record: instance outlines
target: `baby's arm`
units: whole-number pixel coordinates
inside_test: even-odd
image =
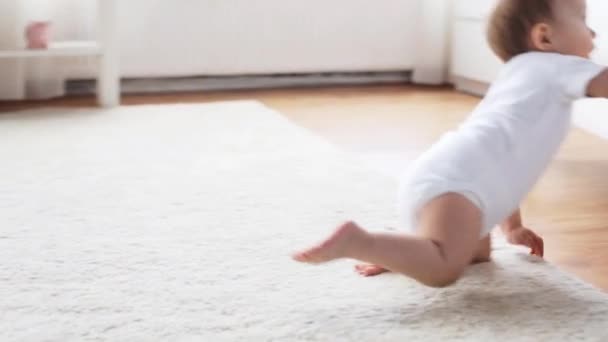
[[[606,69],[590,81],[587,86],[587,96],[591,97],[595,97],[608,98],[608,69]]]
[[[518,208],[515,212],[500,225],[503,232],[507,238],[508,241],[513,244],[526,246],[531,248],[531,254],[542,257],[544,254],[544,244],[543,239],[527,228],[523,226],[520,208]]]
[[[522,221],[521,212],[519,208],[515,211],[515,212],[504,221],[500,226],[504,234],[508,236],[512,231],[519,228],[523,226]]]

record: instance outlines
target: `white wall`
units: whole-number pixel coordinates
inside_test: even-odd
[[[156,0],[130,0],[120,2],[119,30],[121,39],[123,76],[145,76],[251,74],[285,72],[304,72],[370,70],[401,70],[412,67],[413,62],[412,51],[414,47],[416,0],[331,0],[286,1],[282,0],[180,0],[176,1]]]
[[[344,71],[389,71],[411,69],[415,59],[416,21],[420,0],[383,0],[378,2],[366,0],[319,0],[297,1],[271,0],[130,0],[118,2],[119,21],[118,34],[120,40],[122,76],[127,77],[147,77],[321,72]],[[54,0],[55,10],[53,14],[57,39],[89,38],[94,35],[94,0]],[[68,71],[69,75],[83,76],[81,70]]]
[[[441,81],[445,68],[442,64],[447,47],[440,35],[447,29],[447,25],[435,25],[434,4],[441,4],[438,21],[444,18],[451,0],[384,0],[380,1],[358,0],[319,0],[297,1],[269,0],[129,0],[118,2],[118,34],[122,77],[175,77],[184,76],[367,71],[397,71],[410,70],[419,65],[417,78]],[[19,4],[27,20],[52,20],[53,40],[78,40],[95,38],[96,0],[21,0],[1,2]],[[95,60],[83,57],[55,58],[51,65],[36,69],[53,72],[58,83],[64,78],[87,78],[95,76]],[[1,70],[15,70],[14,65],[0,64]],[[432,40],[424,39],[425,45],[419,44],[421,35],[431,36]],[[0,36],[12,33],[0,26]],[[0,25],[5,24],[13,28],[15,24],[3,20]],[[421,25],[425,20],[433,24],[429,28]],[[13,78],[24,78],[21,72]]]

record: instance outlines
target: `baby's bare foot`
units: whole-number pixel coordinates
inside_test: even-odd
[[[292,255],[293,259],[300,262],[316,264],[327,262],[337,259],[346,257],[350,254],[349,251],[355,248],[360,248],[361,243],[365,238],[366,232],[362,229],[352,222],[346,222],[335,230],[334,233],[318,245],[312,247],[296,253]]]
[[[363,276],[368,277],[375,276],[383,273],[390,272],[390,271],[378,265],[370,264],[358,264],[354,266],[356,271],[357,272]]]

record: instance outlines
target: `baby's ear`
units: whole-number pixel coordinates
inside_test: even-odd
[[[530,39],[533,49],[539,51],[552,51],[553,46],[552,39],[552,29],[550,25],[545,23],[538,23],[532,27],[530,34]]]

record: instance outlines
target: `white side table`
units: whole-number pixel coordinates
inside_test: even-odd
[[[98,58],[97,89],[97,96],[98,104],[103,107],[112,107],[120,104],[120,81],[118,61],[118,46],[116,36],[116,0],[97,0],[98,15],[97,16],[97,40],[91,41],[71,41],[51,43],[48,49],[42,50],[0,50],[0,59],[42,58],[46,57],[77,56],[94,56]]]

